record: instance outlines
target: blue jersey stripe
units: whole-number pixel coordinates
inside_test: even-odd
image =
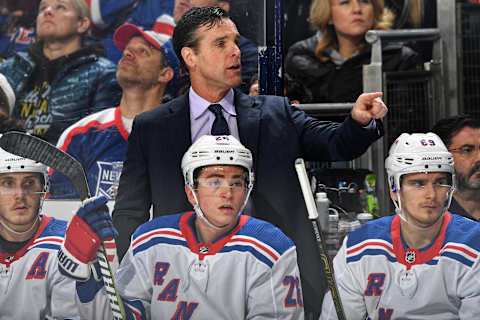
[[[184,240],[175,239],[164,237],[155,237],[140,245],[133,249],[133,255],[135,255],[140,252],[144,251],[153,246],[160,243],[165,244],[180,245],[189,248],[187,242]]]
[[[467,267],[472,267],[473,263],[472,261],[459,254],[454,253],[452,252],[446,251],[442,253],[442,256],[445,256],[458,261],[465,265],[469,266]]]
[[[44,244],[39,244],[29,248],[28,251],[33,250],[31,249],[41,248],[48,249],[57,250],[59,249],[61,245],[60,244],[56,244],[42,243]]]
[[[249,252],[254,255],[257,259],[264,263],[271,268],[273,266],[273,262],[264,255],[257,250],[249,246],[238,245],[234,245],[232,246],[226,246],[222,248],[220,252],[230,252],[234,251]]]
[[[387,251],[380,249],[366,249],[359,254],[352,256],[348,256],[346,262],[347,260],[347,263],[358,261],[364,256],[372,256],[381,255],[385,256],[388,260],[392,262],[396,262],[397,260],[396,258],[391,256]]]

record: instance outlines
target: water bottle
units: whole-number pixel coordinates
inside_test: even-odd
[[[327,198],[327,194],[324,192],[317,192],[315,200],[321,228],[323,232],[327,232],[329,225],[329,199]]]

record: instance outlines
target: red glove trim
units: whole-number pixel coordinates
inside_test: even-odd
[[[66,231],[66,237],[64,245],[65,249],[76,258],[83,263],[88,263],[94,260],[95,257],[101,242],[98,236],[83,219],[75,215],[71,221]]]

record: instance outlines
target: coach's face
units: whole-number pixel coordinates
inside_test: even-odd
[[[202,26],[196,32],[195,36],[199,39],[197,48],[186,47],[182,48],[182,56],[189,69],[192,85],[196,89],[210,91],[225,91],[240,85],[242,81],[241,74],[241,54],[238,45],[240,38],[238,31],[234,23],[229,18],[225,18],[212,27]]]

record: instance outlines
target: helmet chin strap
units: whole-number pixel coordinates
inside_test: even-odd
[[[40,219],[39,215],[37,215],[35,220],[32,224],[32,225],[28,230],[21,232],[16,231],[11,228],[8,226],[6,224],[3,220],[4,219],[0,219],[0,224],[6,229],[10,232],[16,235],[20,235],[19,236],[27,234],[33,230],[36,225],[37,221]]]
[[[196,194],[193,188],[189,185],[190,190],[191,190],[196,203],[193,205],[195,213],[211,228],[217,230],[225,230],[225,229],[230,226],[224,226],[220,227],[216,226],[207,219],[209,218],[206,217],[198,204],[199,202],[197,198]],[[251,190],[251,188],[247,188],[248,190],[243,204],[237,214],[237,218],[240,216],[247,203]]]

